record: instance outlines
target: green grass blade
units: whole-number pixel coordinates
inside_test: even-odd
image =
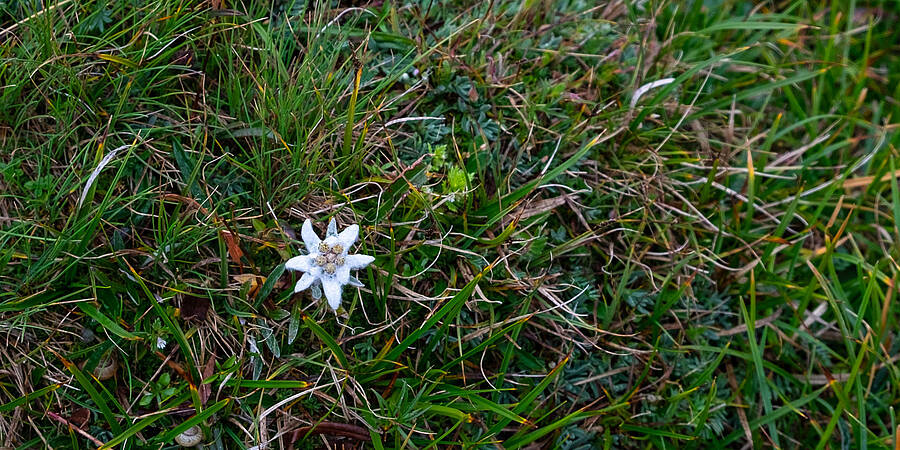
[[[349,361],[340,346],[334,338],[320,326],[308,316],[304,316],[303,321],[313,332],[329,349],[338,361],[341,367],[348,371],[351,367]]]
[[[95,320],[99,323],[113,334],[128,340],[141,340],[142,338],[124,329],[107,316],[98,310],[96,306],[88,302],[80,302],[77,305],[83,312]]]

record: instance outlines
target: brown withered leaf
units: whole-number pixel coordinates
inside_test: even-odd
[[[216,354],[212,354],[202,369],[201,374],[202,379],[210,378],[213,374],[215,369]],[[200,398],[201,404],[205,406],[211,394],[211,387],[209,383],[202,383],[197,390]]]
[[[184,320],[189,321],[202,322],[206,319],[210,306],[210,302],[209,298],[190,295],[184,295],[181,304],[181,316]]]
[[[241,249],[239,243],[239,238],[228,230],[221,230],[221,234],[226,244],[231,261],[237,263],[240,269],[243,270],[242,258],[244,254]]]
[[[77,427],[81,428],[85,428],[90,421],[91,413],[89,409],[83,407],[79,407],[74,409],[70,415],[68,419],[69,423]]]

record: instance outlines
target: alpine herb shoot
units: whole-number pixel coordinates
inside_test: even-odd
[[[359,226],[355,224],[349,226],[341,232],[337,233],[336,221],[332,218],[329,223],[325,239],[321,240],[315,232],[309,219],[304,222],[301,231],[301,237],[309,253],[289,259],[285,266],[288,270],[301,271],[303,275],[295,286],[294,293],[310,288],[313,299],[320,300],[323,291],[330,307],[336,311],[340,306],[342,289],[344,285],[359,287],[364,286],[350,271],[364,268],[375,260],[372,256],[348,253],[358,236]]]

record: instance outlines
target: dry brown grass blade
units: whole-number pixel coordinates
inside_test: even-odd
[[[867,187],[875,181],[877,177],[875,176],[865,176],[859,177],[850,178],[844,181],[842,187],[847,190]],[[890,179],[900,177],[900,169],[893,171],[893,174],[889,173],[882,176],[879,181],[884,182],[890,181]]]

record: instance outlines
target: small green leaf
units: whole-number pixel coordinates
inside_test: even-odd
[[[289,324],[288,331],[288,345],[292,344],[298,334],[300,322],[301,322],[303,312],[299,301],[294,303],[292,310],[291,317]]]
[[[281,277],[285,269],[285,264],[280,264],[275,267],[266,280],[260,288],[255,301],[255,305],[260,305],[271,292],[275,284]]]

